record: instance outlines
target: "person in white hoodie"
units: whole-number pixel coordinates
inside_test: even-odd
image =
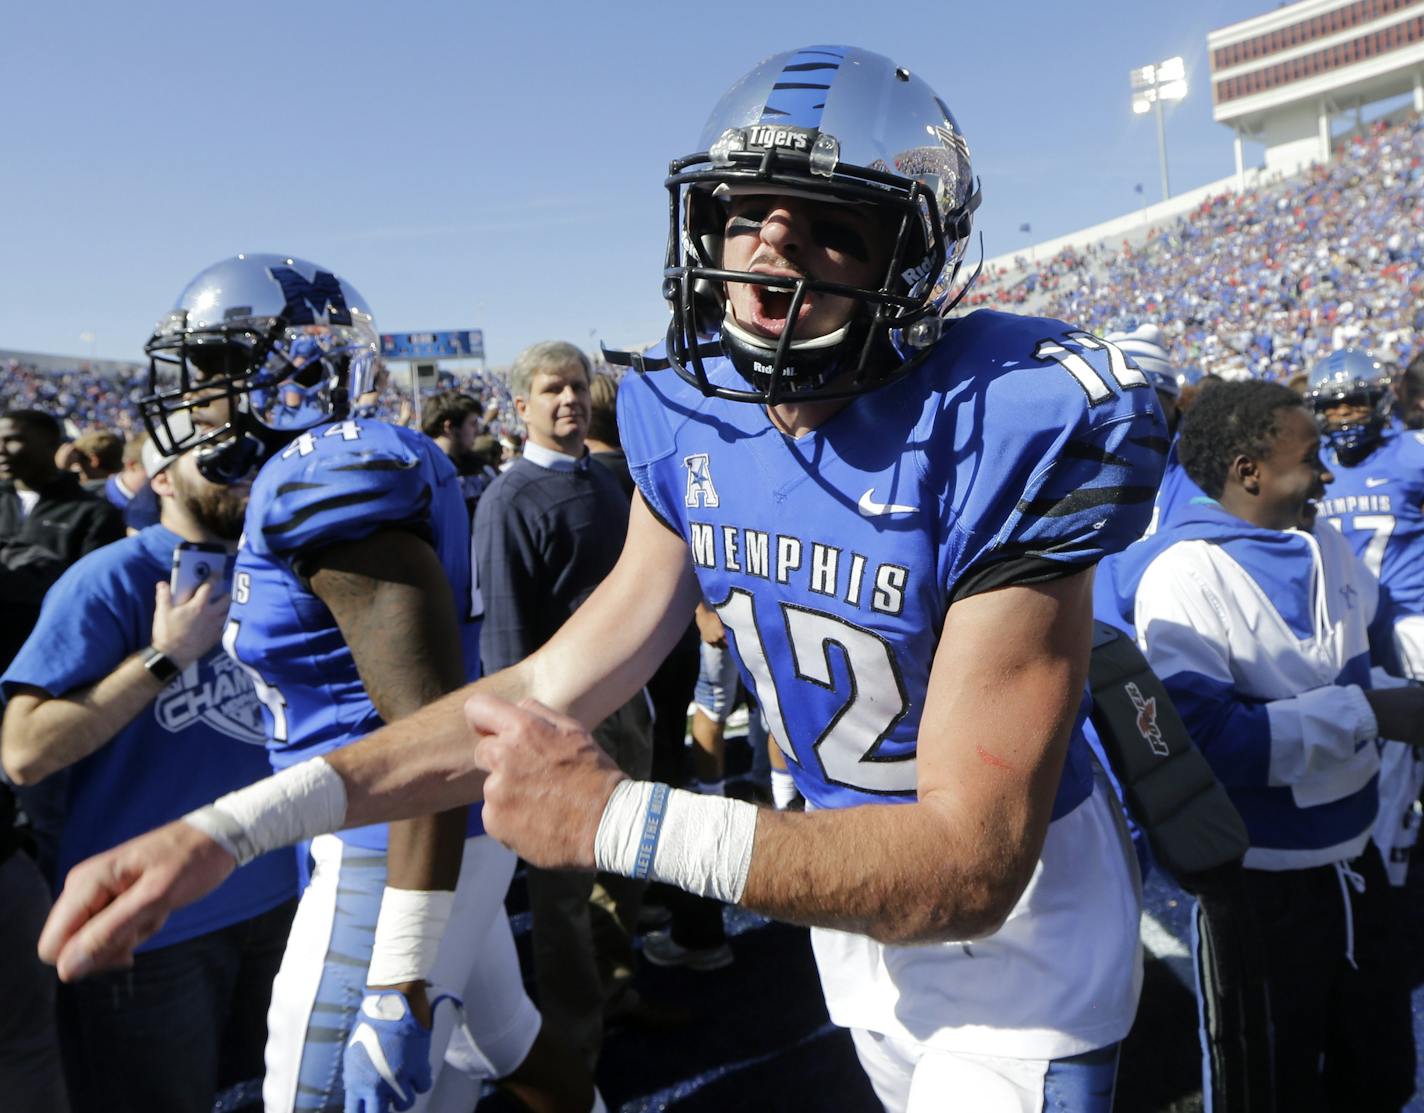
[[[1372,686],[1371,666],[1398,667],[1393,655],[1389,599],[1337,530],[1325,525],[1312,532],[1315,505],[1331,477],[1320,457],[1320,433],[1299,396],[1277,384],[1249,381],[1221,385],[1204,394],[1185,420],[1179,444],[1182,466],[1203,492],[1153,536],[1124,554],[1119,582],[1132,584],[1137,638],[1194,737],[1244,818],[1253,843],[1245,859],[1248,897],[1262,935],[1275,1037],[1275,1071],[1279,1109],[1302,1110],[1399,1110],[1413,1091],[1414,1053],[1409,997],[1383,861],[1369,838],[1379,807],[1380,738],[1424,744],[1424,689]]]

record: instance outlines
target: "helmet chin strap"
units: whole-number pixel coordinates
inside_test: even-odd
[[[818,388],[825,385],[839,370],[843,345],[851,334],[852,324],[848,322],[842,327],[822,336],[791,342],[786,363],[779,371],[786,384],[786,396],[793,399],[798,390]],[[724,352],[742,376],[759,389],[769,389],[776,363],[778,342],[752,333],[737,323],[729,310],[724,316],[722,324],[722,344]]]
[[[198,450],[196,458],[197,467],[201,475],[210,482],[221,485],[230,485],[248,480],[272,453],[269,446],[264,445],[261,440],[246,432],[238,432],[216,444]]]
[[[850,331],[850,322],[840,328],[823,336],[802,340],[792,340],[790,350],[797,353],[833,347],[841,343]],[[738,341],[749,347],[760,347],[771,356],[775,354],[777,342],[773,342],[769,348],[766,344],[767,338],[759,337],[739,325],[729,311],[723,318],[723,330],[736,336]]]

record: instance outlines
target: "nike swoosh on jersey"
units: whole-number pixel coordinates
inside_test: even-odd
[[[1366,488],[1372,488],[1380,486],[1389,482],[1389,477],[1369,477],[1364,480]]]
[[[861,515],[869,517],[899,513],[915,513],[919,507],[875,502],[873,496],[874,488],[872,487],[861,496],[858,505]]]
[[[375,1032],[363,1022],[352,1033],[351,1042],[360,1046],[365,1050],[372,1064],[382,1078],[391,1088],[397,1100],[402,1103],[410,1101],[411,1097],[396,1079]]]

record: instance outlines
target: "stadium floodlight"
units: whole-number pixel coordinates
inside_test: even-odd
[[[1160,170],[1164,202],[1170,195],[1162,105],[1163,101],[1179,101],[1186,97],[1188,91],[1183,57],[1177,56],[1156,64],[1135,68],[1130,73],[1133,112],[1140,115],[1155,110],[1157,123]]]

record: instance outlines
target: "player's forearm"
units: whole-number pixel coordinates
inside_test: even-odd
[[[0,741],[4,770],[18,784],[33,784],[69,766],[100,749],[152,702],[164,687],[143,665],[143,653],[136,653],[123,661],[112,673],[94,685],[52,698],[18,692],[8,705]]]
[[[345,826],[354,827],[446,811],[481,800],[484,775],[474,764],[474,745],[463,716],[463,703],[473,691],[488,691],[515,702],[529,695],[524,668],[516,666],[455,691],[353,744],[327,755],[325,760],[339,773],[346,788]]]
[[[389,828],[387,887],[418,891],[455,890],[462,859],[468,807],[462,807],[392,823]]]
[[[995,816],[993,822],[971,823],[947,800],[898,805],[878,805],[800,814],[762,810],[759,814],[750,870],[741,904],[774,919],[865,934],[882,942],[903,944],[976,939],[997,930],[1021,896],[1041,851],[1047,823],[1024,814]]]
[[[559,677],[560,664],[573,649],[558,648],[566,640],[562,630],[553,643],[527,660],[454,691],[326,758],[346,783],[346,827],[353,827],[444,811],[481,800],[484,775],[474,764],[474,744],[462,710],[466,699],[475,692],[485,692],[512,703],[529,698],[548,700],[582,718],[594,714],[599,722],[637,690],[639,669],[631,670],[627,677],[608,672],[599,691],[567,690]]]

